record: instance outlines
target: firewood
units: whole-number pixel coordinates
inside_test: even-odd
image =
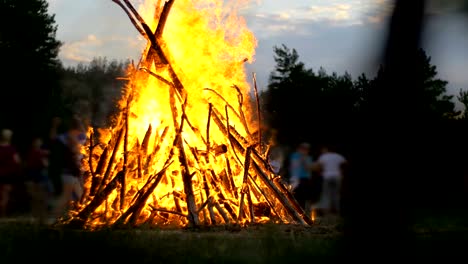
[[[160,15],[157,27],[155,33],[155,37],[157,38],[161,38],[166,21],[172,6],[174,2],[174,0],[169,0],[165,2],[163,9]]]
[[[133,6],[128,0],[123,0],[125,4],[130,10],[132,13],[140,23],[145,23],[143,19],[138,13],[137,11]]]
[[[127,217],[130,216],[130,218],[128,222],[134,225],[142,210],[147,200],[151,194],[157,186],[164,175],[167,169],[171,163],[168,163],[162,170],[155,175],[155,177],[152,177],[152,182],[151,184],[138,198],[127,210],[115,223],[117,226],[121,224],[125,223]]]
[[[257,189],[263,196],[266,201],[266,202],[273,211],[278,218],[279,218],[281,222],[284,222],[281,216],[277,211],[275,208],[274,204],[271,201],[272,198],[267,195],[252,177],[249,175],[250,180],[254,187],[254,188],[251,189]]]
[[[123,146],[124,150],[123,155],[123,160],[124,158],[123,164],[121,180],[120,199],[120,211],[121,209],[122,211],[125,206],[125,195],[127,187],[126,186],[127,165],[128,163],[128,139],[129,121],[129,117],[130,105],[132,98],[130,95],[128,99],[127,97],[127,104],[125,110],[125,120],[124,122],[125,126],[124,141]]]
[[[249,186],[247,184],[247,190],[246,190],[248,206],[249,210],[249,214],[251,223],[255,223],[255,215],[253,203]]]
[[[182,211],[178,198],[178,194],[175,190],[175,182],[173,177],[177,176],[177,174],[173,172],[171,177],[170,175],[169,177],[171,181],[173,190],[172,193],[173,198],[176,210],[178,211],[176,212],[182,212]]]
[[[224,170],[219,174],[220,180],[220,182],[224,188],[229,193],[233,195],[236,195],[234,194],[238,191],[231,186],[231,181],[227,175],[226,170]]]
[[[177,124],[177,114],[174,102],[174,93],[170,92],[171,107],[171,111],[173,116],[173,120],[174,124],[177,129],[175,138],[175,142],[174,146],[176,146],[179,153],[178,157],[180,163],[182,167],[182,179],[184,187],[184,191],[186,195],[186,200],[189,218],[188,219],[191,226],[198,226],[199,222],[193,190],[192,181],[192,176],[195,175],[190,173],[190,169],[188,164],[184,149],[183,141],[181,135],[185,118],[184,120],[183,116],[185,115],[184,109],[186,104],[186,101],[182,107],[182,116],[180,126],[180,128]]]
[[[145,31],[140,27],[135,19],[132,14],[122,3],[120,0],[111,0],[120,6],[124,11],[127,15],[137,30],[142,36],[146,36]]]
[[[211,221],[209,217],[209,213],[206,207],[208,204],[209,200],[205,197],[204,196],[202,192],[200,192],[201,199],[205,201],[201,204],[201,205],[198,210],[199,216],[201,211],[201,216],[205,225],[210,225],[211,223]]]
[[[241,163],[243,163],[242,162],[237,153],[236,150],[235,146],[233,146],[233,142],[230,136],[231,132],[230,133],[229,116],[227,106],[225,107],[226,119],[226,130],[225,130],[229,140],[231,146],[233,151],[233,153],[237,160]],[[213,115],[218,118],[220,118],[216,115]],[[242,149],[242,153],[244,150],[245,149]],[[220,124],[222,124],[221,122]],[[216,118],[215,119],[216,121]]]
[[[295,220],[302,224],[306,225],[308,224],[306,218],[306,216],[303,211],[301,212],[296,211],[296,210],[289,200],[271,181],[268,177],[261,169],[257,163],[253,162],[253,167],[256,171],[260,178],[263,182],[267,186],[272,190],[278,200],[280,201],[287,211],[293,218]]]
[[[226,157],[226,168],[227,176],[229,180],[230,184],[230,190],[233,192],[236,199],[238,198],[238,195],[236,191],[234,191],[238,188],[235,185],[233,178],[233,177],[230,164],[229,159],[230,158]]]
[[[151,44],[151,47],[155,52],[160,61],[165,65],[166,65],[173,83],[174,83],[174,86],[182,97],[185,97],[185,93],[181,82],[174,70],[167,57],[161,47],[162,40],[160,36],[153,33],[147,24],[128,0],[124,0],[125,4],[127,5],[128,9],[118,0],[112,0],[115,2],[122,8],[130,19],[132,23],[142,35],[148,39]],[[138,22],[132,17],[135,16]]]
[[[243,181],[241,187],[241,195],[239,203],[239,212],[237,216],[236,222],[239,223],[239,221],[243,219],[242,218],[244,211],[244,198],[246,191],[247,188],[248,172],[250,164],[251,156],[251,151],[252,147],[250,146],[249,146],[246,151],[245,158],[244,166],[244,170]]]
[[[208,204],[210,203],[210,198],[212,197],[208,197],[200,206],[197,211],[199,213],[204,209],[205,209]]]
[[[229,202],[231,201],[225,199],[222,195],[223,194],[218,194],[218,195],[220,198],[224,207],[229,214],[232,220],[236,221],[237,217],[233,208]]]
[[[104,170],[103,172],[108,156],[108,151],[110,142],[105,146],[103,151],[99,159],[94,175],[92,179],[92,183],[90,193],[93,197],[96,193],[101,183]]]
[[[149,206],[150,208],[155,211],[164,212],[166,213],[178,215],[184,217],[188,217],[188,216],[182,213],[174,211],[168,210],[161,208],[156,208],[150,205]]]
[[[95,175],[101,175],[104,173],[104,169],[106,165],[106,163],[108,156],[108,152],[110,147],[111,141],[109,141],[107,145],[104,148],[102,154],[101,154],[97,165],[95,171]]]
[[[94,141],[93,138],[94,138],[93,135],[95,133],[91,132],[89,138],[89,142],[88,153],[89,151],[88,157],[88,161],[89,171],[91,175],[91,177],[95,177],[95,172],[93,164],[93,151],[95,147]]]
[[[170,81],[166,79],[160,75],[156,74],[146,67],[140,67],[139,69],[149,74],[167,85],[172,88],[175,88],[175,84]],[[177,94],[180,100],[182,100],[181,96],[178,92]]]
[[[284,185],[280,180],[280,177],[277,177],[273,179],[274,184],[285,194],[292,204],[296,210],[297,211],[302,213],[304,218],[306,222],[310,225],[314,223],[311,218],[307,215],[297,201],[293,196],[291,192],[287,190],[287,189]]]
[[[158,64],[160,64],[159,60],[156,55],[155,51],[151,48],[151,44],[149,42],[147,46],[145,49],[145,51],[140,59],[139,67],[137,68],[151,68],[151,67],[153,63]],[[161,0],[158,0],[158,2],[156,5],[156,11],[155,9],[153,20],[156,21],[163,17],[160,5]],[[154,33],[157,37],[160,37],[160,34],[156,34],[156,29]],[[154,61],[158,59],[158,62]],[[159,21],[158,24],[160,23]]]
[[[136,177],[137,179],[141,179],[142,177],[142,159],[141,161],[142,157],[141,152],[138,152],[137,155],[137,172]],[[139,142],[137,138],[136,144],[136,148],[139,149],[140,149]]]
[[[148,144],[152,131],[152,126],[150,123],[143,139],[140,150],[146,157],[148,149]]]
[[[118,135],[115,144],[114,142],[114,147],[109,160],[107,168],[101,181],[100,186],[98,189],[98,193],[101,192],[108,178],[111,173],[117,151],[120,145],[121,140],[123,135],[124,128],[123,127],[119,129]]]
[[[302,213],[298,213],[289,200],[276,186],[272,184],[269,178],[262,168],[258,164],[254,162],[254,167],[264,183],[269,187],[287,210],[288,213],[297,221],[303,224],[308,224],[309,220],[303,220],[308,218]],[[214,119],[218,126],[227,133],[233,143],[233,147],[238,149],[240,151],[244,151],[244,148],[240,142],[231,134],[229,129],[224,126],[222,122],[218,119],[216,114],[213,114]],[[255,153],[255,150],[251,151]]]
[[[94,197],[95,198],[81,210],[76,217],[72,222],[76,224],[83,225],[85,224],[86,219],[88,219],[91,213],[95,211],[102,203],[105,199],[106,201],[108,196],[117,186],[119,181],[120,181],[120,177],[122,176],[122,171],[119,171],[113,179],[107,184],[105,188]]]
[[[253,130],[246,114],[247,101],[243,89],[234,84],[230,86],[237,91],[237,102],[227,101],[222,93],[210,88],[203,89],[217,96],[216,101],[225,105],[215,105],[213,100],[207,103],[208,114],[206,126],[206,133],[192,123],[194,116],[190,116],[188,105],[194,105],[176,71],[168,49],[163,37],[164,27],[174,0],[159,3],[153,17],[158,26],[152,30],[128,0],[112,0],[122,8],[140,33],[148,40],[147,46],[137,68],[129,69],[129,79],[124,96],[139,95],[137,88],[148,78],[155,78],[158,86],[167,87],[169,108],[172,120],[163,120],[159,125],[149,124],[143,138],[136,137],[131,143],[129,116],[137,114],[130,111],[130,98],[120,112],[111,131],[112,135],[107,145],[101,145],[99,151],[90,143],[83,166],[90,167],[86,177],[92,181],[88,200],[84,199],[72,219],[84,226],[98,221],[106,225],[175,224],[195,227],[201,223],[210,225],[235,223],[245,224],[263,221],[267,217],[275,221],[310,224],[309,219],[290,192],[278,179],[268,162],[268,143],[264,151],[261,125],[262,121],[255,74],[253,78],[257,107],[258,130]],[[170,187],[164,195],[156,194],[155,190]],[[169,206],[162,206],[161,199],[169,199]],[[226,137],[222,140],[214,136],[220,133]],[[182,185],[183,191],[175,190]],[[154,145],[149,147],[150,140]],[[106,210],[103,215],[101,208]]]
[[[242,118],[240,114],[222,95],[215,90],[210,88],[204,88],[203,90],[209,91],[213,93],[218,97],[225,103],[226,107],[230,109],[235,115],[238,119],[240,119]]]
[[[132,204],[147,191],[153,179],[154,178],[150,176],[147,181],[145,185],[137,192],[133,198],[132,203]],[[163,170],[166,170],[172,163],[173,162],[172,159],[174,153],[173,150],[173,146],[167,158],[163,167]],[[155,177],[159,177],[157,173]]]
[[[258,93],[256,77],[256,75],[254,72],[253,77],[254,91],[255,95],[257,110],[258,121],[257,122],[259,126],[261,125],[262,123],[261,113],[259,96]],[[262,141],[262,136],[261,129],[260,126],[258,129],[258,136],[257,140],[260,145]]]
[[[207,197],[209,217],[210,223],[213,223],[215,218],[213,208],[208,200],[211,198],[209,183],[208,182],[206,173],[203,173],[202,178],[203,176],[203,188]]]
[[[209,107],[208,114],[206,130],[206,154],[205,158],[207,163],[209,163],[209,155],[208,157],[210,150],[210,123],[211,119],[212,105],[213,104],[209,103]]]
[[[157,42],[162,42],[161,38],[157,39],[156,40],[156,36],[152,33],[150,28],[148,27],[146,23],[142,23],[142,27],[149,38],[149,42],[150,41],[152,45],[151,46],[155,51],[158,57],[161,61],[163,63],[166,65],[175,88],[181,96],[183,98],[185,98],[185,92],[184,90],[181,82],[174,70],[172,66],[169,62],[166,55],[163,51],[160,44]]]
[[[228,216],[224,210],[217,201],[212,201],[213,206],[215,207],[223,219],[226,224],[230,224],[230,220]]]
[[[156,132],[155,139],[155,146],[153,152],[147,157],[144,169],[144,173],[147,174],[148,174],[149,165],[153,162],[154,159],[157,155],[161,147],[162,143],[166,138],[167,133],[169,128],[170,127],[166,126],[163,131],[161,135],[161,136],[158,137],[158,135]]]
[[[246,131],[246,132],[250,139],[251,138],[251,134],[249,130],[249,128],[243,109],[243,97],[242,93],[237,85],[233,84],[232,87],[235,88],[238,93],[239,112],[240,116],[241,116],[240,120],[242,124],[243,124]]]
[[[205,178],[206,176],[206,181],[208,184],[213,190],[215,194],[212,194],[218,197],[220,201],[222,201],[224,206],[233,220],[237,219],[237,215],[236,215],[234,210],[230,204],[228,203],[230,202],[226,197],[222,190],[220,189],[216,183],[216,177],[217,179],[215,172],[211,169],[208,174],[204,174]]]

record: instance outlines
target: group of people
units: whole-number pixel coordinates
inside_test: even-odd
[[[275,173],[283,174],[291,187],[292,193],[299,204],[309,216],[314,212],[324,215],[339,215],[341,197],[340,196],[345,169],[348,163],[347,159],[341,154],[331,145],[323,144],[319,149],[318,154],[314,157],[311,152],[311,145],[306,142],[302,142],[296,148],[287,158],[286,162],[282,162],[277,159],[272,159],[270,162]],[[282,170],[279,167],[280,164],[284,166]]]
[[[0,134],[0,217],[7,216],[11,207],[11,195],[15,188],[26,187],[29,202],[29,208],[32,215],[40,223],[53,223],[62,217],[72,203],[82,197],[81,147],[86,139],[86,132],[83,125],[78,118],[73,118],[69,121],[54,117],[51,127],[50,134],[46,137],[37,136],[33,137],[28,148],[24,153],[20,153],[12,141],[14,133],[11,129],[1,129]]]

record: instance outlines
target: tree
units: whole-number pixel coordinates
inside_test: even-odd
[[[363,72],[362,74],[358,76],[357,80],[354,81],[353,85],[357,95],[356,101],[354,103],[354,107],[356,111],[356,112],[361,113],[366,110],[366,105],[369,91],[372,81],[368,79],[368,78]]]
[[[407,108],[414,111],[407,113],[407,114],[419,119],[432,120],[453,117],[458,114],[455,110],[455,104],[453,100],[454,95],[447,95],[447,89],[448,81],[437,78],[437,67],[431,63],[431,59],[421,47],[416,54],[415,63],[415,67],[409,75],[413,75],[414,83],[417,86],[412,93],[416,93],[411,97],[418,98],[409,103],[413,106]],[[386,72],[385,67],[381,66],[376,77],[373,81],[372,87],[381,87],[386,81],[383,79]],[[391,90],[387,91],[387,95],[396,97],[407,96],[404,90]],[[394,107],[397,108],[396,104]]]
[[[299,55],[295,49],[289,49],[284,43],[281,47],[274,46],[274,59],[276,63],[275,69],[271,74],[267,91],[263,94],[270,127],[278,131],[278,142],[289,145],[296,144],[303,140],[312,141],[315,137],[325,140],[336,137],[334,135],[351,124],[363,107],[370,81],[362,73],[356,87],[350,74],[346,72],[341,76],[334,72],[330,76],[322,66],[316,74],[312,69],[307,69],[303,63],[299,61]]]
[[[58,54],[61,42],[56,39],[56,27],[54,15],[48,14],[48,2],[44,0],[5,0],[0,2],[0,55],[3,65],[0,75],[2,82],[12,84],[2,86],[2,95],[4,99],[0,107],[0,122],[3,127],[9,127],[15,130],[15,135],[20,138],[25,136],[32,131],[44,129],[48,126],[47,118],[51,110],[49,106],[54,105],[53,100],[60,97],[57,80],[60,63]]]
[[[422,80],[420,80],[423,84],[423,96],[424,104],[427,108],[426,110],[429,115],[437,117],[444,117],[446,116],[451,117],[456,115],[455,109],[455,105],[453,101],[453,95],[447,95],[447,87],[448,81],[437,78],[437,70],[436,66],[431,64],[431,57],[427,56],[426,52],[422,49],[420,49],[418,55],[418,62],[420,63],[423,70]]]
[[[278,136],[278,141],[282,143],[290,143],[291,139],[299,140],[304,135],[308,135],[304,124],[309,121],[308,117],[310,105],[310,100],[314,95],[314,91],[310,84],[315,74],[310,70],[306,69],[304,64],[298,60],[299,56],[295,49],[290,50],[284,43],[281,47],[275,46],[274,51],[275,54],[274,59],[276,63],[275,69],[270,75],[270,79],[267,91],[263,95],[266,101],[265,106],[267,112],[265,115],[269,126],[279,131]],[[304,118],[302,122],[296,120],[299,114],[301,118]]]
[[[125,61],[109,60],[104,57],[96,57],[88,64],[81,63],[75,66],[64,69],[60,81],[62,89],[62,99],[61,103],[64,107],[64,112],[69,114],[72,113],[78,113],[92,125],[95,127],[105,125],[105,123],[116,109],[116,100],[120,99],[123,87],[126,85],[126,81],[118,78],[124,76],[129,65],[129,61]]]

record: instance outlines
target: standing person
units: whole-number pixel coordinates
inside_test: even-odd
[[[336,214],[339,212],[340,204],[340,199],[341,187],[343,179],[343,172],[344,166],[348,163],[345,157],[331,148],[330,146],[325,145],[321,147],[321,152],[318,158],[317,162],[320,164],[323,181],[323,190],[321,198],[319,202],[319,207],[326,213]]]
[[[33,138],[29,149],[26,155],[25,163],[26,177],[26,182],[31,198],[31,209],[33,217],[38,219],[39,223],[43,223],[47,214],[47,208],[49,204],[49,201],[52,196],[52,189],[47,170],[49,164],[48,159],[49,151],[44,148],[42,138],[38,136]]]
[[[78,120],[73,119],[69,124],[63,124],[66,126],[64,132],[58,135],[51,140],[50,167],[51,178],[55,178],[56,186],[53,188],[57,189],[56,194],[58,195],[53,210],[53,217],[54,221],[59,219],[65,212],[72,201],[80,198],[82,194],[81,177],[81,168],[80,161],[81,157],[80,142],[80,138],[83,132],[80,124]]]
[[[13,184],[19,181],[20,174],[21,168],[21,161],[20,156],[16,148],[12,144],[11,142],[13,134],[13,131],[9,129],[3,129],[0,133],[0,217],[6,216],[10,200],[10,197],[13,186]]]
[[[294,196],[303,209],[307,212],[306,203],[310,196],[310,181],[314,164],[312,158],[310,154],[310,143],[304,142],[299,144],[294,152],[290,154],[289,168],[290,178],[290,182]]]

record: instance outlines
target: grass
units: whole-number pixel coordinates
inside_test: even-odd
[[[131,229],[88,231],[65,228],[40,227],[31,223],[18,221],[0,224],[0,263],[20,263],[31,260],[51,263],[74,262],[117,262],[130,261],[134,263],[286,263],[303,262],[305,258],[316,263],[329,263],[337,261],[342,251],[344,243],[340,221],[323,221],[313,227],[307,227],[292,225],[276,225],[272,224],[256,225],[244,228],[232,227],[215,227],[195,229],[155,228],[144,227]],[[468,235],[467,222],[468,214],[443,215],[419,218],[413,229],[415,235],[411,245],[412,252],[416,255],[425,256],[464,253]]]

